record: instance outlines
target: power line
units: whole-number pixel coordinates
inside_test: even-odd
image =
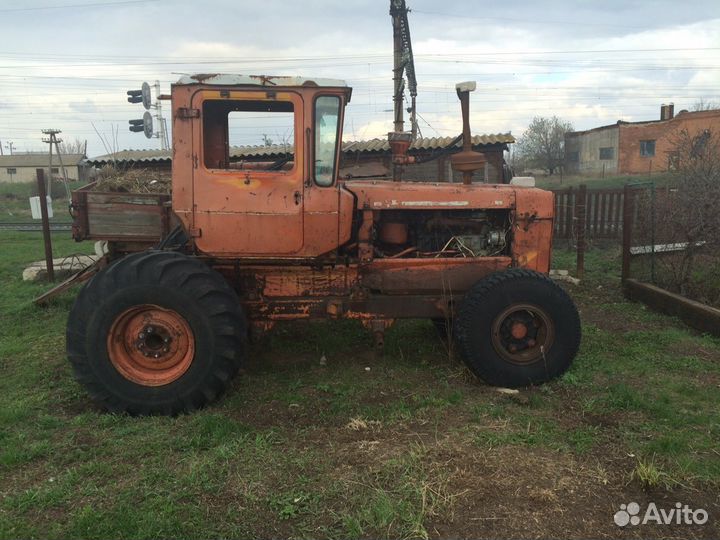
[[[18,8],[14,8],[0,9],[0,12],[17,12],[34,11],[47,10],[68,9],[94,7],[105,7],[119,5],[133,4],[153,2],[156,2],[160,0],[121,0],[123,1],[105,2],[100,2],[81,4],[71,4],[55,6],[41,6]]]
[[[516,22],[536,24],[551,24],[575,27],[576,26],[586,26],[605,27],[644,30],[651,28],[647,26],[622,25],[594,22],[586,22],[575,20],[557,20],[535,19],[525,19],[508,17],[486,16],[474,16],[466,14],[460,14],[446,13],[413,9],[413,13],[465,19],[482,20],[493,20],[511,22]]]
[[[571,49],[520,51],[497,51],[481,53],[430,53],[414,54],[418,58],[468,56],[486,57],[491,56],[553,54],[580,54],[650,52],[679,52],[720,50],[720,47],[686,47],[680,48],[595,49]],[[47,53],[35,53],[0,51],[0,56],[6,55],[27,56],[39,58],[93,58],[98,59],[111,58],[123,59],[134,58],[156,60],[177,60],[181,59],[192,60],[217,60],[217,57],[203,56],[184,56],[180,57],[162,56],[94,55],[89,55],[65,53],[61,54]],[[222,57],[223,61],[255,62],[297,61],[320,60],[389,58],[388,53],[367,53],[363,54],[320,56],[293,56],[283,57],[279,56],[237,57]],[[128,0],[139,2],[160,0]]]

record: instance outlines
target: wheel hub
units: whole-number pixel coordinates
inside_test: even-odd
[[[553,343],[555,334],[554,325],[548,314],[538,306],[523,304],[516,304],[509,307],[496,317],[492,327],[492,343],[497,352],[508,361],[518,364],[529,364],[541,358]]]
[[[168,329],[161,326],[146,326],[139,334],[135,345],[138,350],[143,353],[145,357],[150,357],[158,359],[169,353],[173,341],[172,336]]]
[[[113,365],[122,376],[131,381],[146,386],[159,386],[171,383],[183,375],[190,366],[194,357],[195,347],[194,336],[187,321],[177,312],[154,305],[147,304],[133,307],[120,314],[112,324],[107,340],[108,354]]]

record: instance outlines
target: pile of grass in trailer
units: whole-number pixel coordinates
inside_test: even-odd
[[[171,172],[143,169],[137,169],[119,170],[109,166],[101,169],[98,174],[94,188],[95,191],[114,192],[143,193],[171,193]]]

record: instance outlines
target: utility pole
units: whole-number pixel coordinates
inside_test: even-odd
[[[401,7],[391,0],[391,9],[390,13],[393,21],[393,76],[394,88],[393,92],[394,110],[394,132],[404,132],[404,116],[403,105],[404,83],[402,60],[402,39],[400,29],[400,13]]]
[[[409,10],[406,6],[405,0],[390,0],[390,14],[393,26],[393,75],[394,91],[393,95],[394,109],[394,131],[388,133],[388,140],[391,148],[393,168],[393,181],[401,181],[404,166],[414,162],[414,157],[408,155],[408,151],[418,132],[416,117],[416,103],[417,87],[407,14]],[[407,133],[404,129],[404,112],[403,107],[405,87],[405,78],[406,76],[411,97],[411,107],[406,110],[410,113],[411,130]]]
[[[42,141],[49,144],[49,162],[47,186],[48,193],[52,193],[50,186],[52,179],[53,151],[53,146],[54,144],[62,172],[63,180],[67,186],[67,175],[62,159],[61,153],[59,147],[59,143],[63,141],[56,136],[61,133],[61,130],[55,129],[45,129],[41,132],[49,137],[42,137]]]
[[[12,154],[13,156],[13,151],[15,147],[13,141],[9,141],[5,144],[5,148],[8,148],[11,156]]]

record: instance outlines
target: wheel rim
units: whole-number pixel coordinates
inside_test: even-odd
[[[543,357],[551,347],[555,336],[555,328],[551,318],[546,311],[537,306],[528,304],[514,304],[507,308],[495,318],[492,327],[492,343],[496,351],[506,360],[515,364],[526,365],[534,362]]]
[[[112,324],[107,340],[108,354],[113,365],[122,376],[131,381],[144,386],[159,386],[171,383],[181,377],[190,366],[194,358],[195,346],[194,334],[186,320],[176,312],[156,305],[147,304],[135,306],[121,313]]]

